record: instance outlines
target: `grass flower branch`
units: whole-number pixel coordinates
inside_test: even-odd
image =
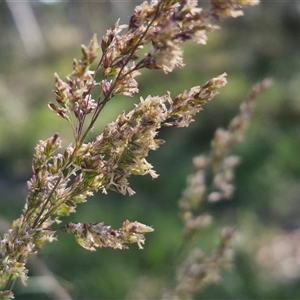
[[[197,6],[197,1],[187,0],[166,0],[160,1],[145,2],[135,8],[128,26],[117,23],[103,37],[99,45],[95,34],[89,45],[81,47],[81,59],[73,61],[73,71],[63,80],[55,73],[55,103],[50,103],[49,108],[70,124],[74,137],[74,142],[61,151],[62,141],[57,133],[46,140],[39,142],[35,149],[32,164],[32,177],[28,183],[29,193],[21,216],[13,222],[12,228],[0,239],[0,299],[13,299],[12,287],[19,276],[26,283],[28,271],[26,267],[27,258],[38,252],[46,242],[56,241],[55,232],[59,230],[74,234],[76,241],[86,249],[93,250],[97,247],[127,248],[126,243],[137,243],[140,249],[145,240],[144,234],[153,231],[152,227],[136,222],[125,221],[120,229],[115,230],[101,223],[69,223],[58,228],[54,225],[61,223],[63,217],[75,212],[78,204],[86,202],[88,197],[99,191],[106,193],[110,190],[123,194],[134,194],[127,179],[132,175],[149,175],[153,178],[158,177],[152,166],[146,159],[150,150],[156,150],[165,141],[156,138],[162,126],[187,127],[205,103],[213,98],[226,83],[226,73],[210,80],[202,86],[193,87],[174,98],[168,93],[162,96],[149,96],[143,99],[128,113],[123,112],[93,140],[87,142],[87,137],[105,106],[113,98],[120,95],[131,97],[139,91],[136,79],[142,69],[160,70],[166,74],[184,66],[182,44],[191,40],[199,44],[205,44],[207,40],[207,33],[217,29],[219,21],[226,17],[236,17],[242,14],[240,7],[257,4],[257,0],[233,0],[223,1],[213,0],[211,9],[205,10]],[[151,49],[145,54],[141,50],[146,46]],[[102,51],[101,57],[97,58],[100,46]],[[95,101],[94,96],[100,88],[98,95]]]
[[[270,86],[272,80],[266,79],[253,87],[247,101],[243,102],[240,106],[240,111],[230,122],[227,129],[218,128],[211,143],[211,149],[209,153],[194,157],[193,162],[194,172],[188,176],[186,189],[185,189],[179,202],[179,210],[181,218],[184,224],[184,240],[182,244],[184,245],[204,227],[211,224],[211,217],[205,213],[200,212],[202,205],[207,202],[213,202],[231,198],[234,191],[234,172],[235,168],[239,162],[239,157],[232,155],[233,147],[237,142],[242,142],[249,125],[249,121],[254,111],[255,106],[260,94],[264,90]]]
[[[239,112],[230,122],[227,129],[218,128],[211,143],[211,149],[208,154],[198,156],[193,159],[194,172],[188,176],[187,185],[179,202],[179,207],[180,215],[184,224],[183,238],[181,246],[178,254],[189,248],[189,243],[200,234],[203,229],[211,225],[213,221],[212,216],[203,211],[203,204],[232,198],[234,190],[234,185],[233,181],[235,168],[239,162],[239,157],[232,155],[234,145],[239,142],[242,142],[249,125],[250,118],[253,114],[257,101],[261,93],[273,83],[270,79],[265,79],[253,87],[247,100],[241,104]],[[220,234],[219,243],[211,254],[206,254],[198,247],[192,249],[181,265],[176,269],[177,277],[177,283],[174,288],[165,293],[163,299],[192,299],[196,292],[203,287],[219,280],[220,276],[220,270],[231,265],[233,260],[232,241],[235,235],[235,228],[225,227]]]

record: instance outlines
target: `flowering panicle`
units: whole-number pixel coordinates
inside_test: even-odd
[[[193,215],[199,208],[200,204],[207,200],[213,202],[218,200],[231,198],[234,191],[234,186],[232,182],[234,177],[234,168],[239,162],[239,158],[231,154],[234,144],[242,141],[249,124],[249,120],[254,110],[256,102],[262,91],[270,86],[271,82],[268,78],[253,87],[248,100],[241,104],[239,114],[234,117],[229,124],[228,129],[217,128],[214,138],[211,143],[211,151],[206,155],[199,155],[193,159],[194,172],[188,178],[187,183],[187,187],[184,191],[182,197],[179,202],[180,213],[183,220],[186,224],[186,231],[189,233],[198,227],[201,228],[203,219]],[[212,177],[212,186],[206,182],[208,175]],[[195,222],[196,218],[200,222]],[[207,189],[208,185],[212,188]]]
[[[188,176],[187,185],[179,202],[179,208],[181,217],[184,223],[183,242],[181,249],[193,238],[199,235],[200,231],[212,223],[212,217],[201,211],[201,204],[207,201],[217,201],[223,199],[228,199],[232,196],[234,189],[233,181],[234,173],[234,167],[238,164],[239,160],[237,156],[230,155],[234,144],[242,141],[244,134],[248,127],[249,120],[254,110],[258,97],[263,90],[270,86],[271,81],[267,79],[254,86],[247,101],[241,104],[239,114],[232,119],[227,129],[217,129],[215,136],[211,144],[211,151],[206,155],[199,155],[193,159],[194,172]],[[193,299],[192,297],[201,287],[218,280],[220,269],[227,266],[232,261],[232,252],[230,243],[235,234],[233,228],[224,228],[220,239],[219,246],[214,250],[212,254],[204,254],[201,250],[197,248],[192,251],[190,255],[177,270],[178,276],[178,283],[175,288],[164,295],[164,299]],[[212,184],[206,180],[212,176]]]
[[[172,99],[169,93],[163,96],[149,96],[144,99],[129,113],[122,112],[115,121],[107,125],[101,134],[91,141],[86,141],[88,135],[106,104],[117,95],[131,96],[139,91],[136,79],[142,68],[162,70],[165,74],[184,66],[182,45],[189,39],[201,44],[206,44],[208,32],[218,28],[216,24],[221,17],[230,16],[230,11],[236,11],[240,6],[253,5],[255,1],[238,1],[226,0],[227,5],[214,1],[211,10],[205,10],[198,7],[195,0],[154,0],[150,3],[145,2],[135,8],[128,26],[117,23],[103,37],[99,46],[96,35],[91,39],[89,46],[82,45],[80,60],[74,59],[72,72],[63,80],[55,73],[55,103],[50,103],[48,107],[61,117],[69,122],[73,130],[74,142],[59,154],[62,142],[58,134],[38,144],[35,149],[32,165],[33,176],[28,183],[29,192],[22,214],[13,224],[12,228],[0,241],[0,290],[6,290],[0,293],[1,299],[12,299],[11,290],[17,277],[21,277],[25,281],[27,275],[26,262],[29,256],[39,251],[46,242],[55,240],[53,224],[61,222],[61,218],[75,212],[78,204],[85,202],[88,196],[99,190],[105,193],[110,189],[119,193],[132,195],[134,192],[129,185],[128,178],[132,175],[150,175],[153,179],[158,176],[146,159],[150,150],[156,150],[164,141],[156,138],[161,126],[185,127],[189,125],[194,115],[201,110],[203,105],[217,94],[218,89],[226,84],[226,73],[210,80],[201,87],[194,87]],[[93,250],[97,247],[109,247],[124,249],[128,243],[137,243],[141,249],[145,240],[144,234],[154,230],[142,223],[125,221],[122,228],[114,230],[102,223],[70,223],[61,228],[66,232],[74,234],[78,243],[89,250]],[[141,50],[147,45],[150,50],[144,55]],[[100,89],[98,97],[94,99],[95,88]],[[239,127],[239,120],[232,124],[232,128]],[[98,58],[98,49],[102,49],[102,56]],[[235,134],[239,132],[232,129]]]
[[[208,201],[217,201],[221,199],[227,199],[231,198],[234,191],[234,186],[232,182],[234,175],[234,168],[239,162],[239,158],[233,155],[230,155],[234,144],[238,142],[242,142],[246,131],[248,129],[250,117],[251,117],[255,108],[257,100],[262,91],[269,87],[272,83],[270,79],[266,79],[253,87],[247,101],[241,104],[239,114],[232,119],[228,126],[227,130],[221,128],[217,129],[215,136],[211,143],[211,151],[209,159],[209,163],[214,175],[213,182],[214,189],[208,196]]]
[[[211,10],[205,10],[197,7],[197,0],[171,1],[159,1],[145,2],[135,8],[134,13],[130,19],[129,26],[116,23],[113,28],[109,29],[101,42],[102,55],[95,70],[90,70],[92,63],[96,60],[98,47],[96,36],[91,40],[89,47],[82,46],[82,60],[74,60],[73,71],[68,77],[66,81],[61,80],[57,74],[55,75],[56,81],[56,87],[55,92],[57,104],[50,103],[49,107],[62,117],[68,120],[72,125],[76,141],[82,142],[93,125],[104,106],[110,99],[117,95],[131,96],[138,91],[138,84],[135,77],[139,75],[142,68],[159,69],[166,73],[172,72],[175,67],[184,67],[182,46],[186,41],[191,40],[204,45],[207,39],[207,33],[218,28],[216,15],[223,18],[222,11],[235,11],[237,7],[256,4],[256,0],[240,1],[227,1],[221,6],[215,1]],[[82,132],[83,128],[82,124],[87,114],[93,113],[92,120],[86,132]],[[91,93],[95,86],[100,86],[101,92],[97,101],[92,98]],[[140,50],[149,44],[151,49],[142,57]],[[77,124],[72,123],[72,113],[74,113],[77,120]],[[101,78],[98,82],[95,75],[101,72]]]
[[[95,251],[97,247],[111,247],[115,249],[129,249],[125,244],[132,243],[137,243],[139,248],[139,249],[143,249],[142,243],[143,245],[145,241],[144,233],[153,232],[154,230],[153,228],[138,222],[137,221],[133,222],[126,220],[121,228],[117,230],[112,229],[110,226],[106,226],[102,223],[69,223],[61,229],[67,233],[73,233],[78,244],[84,248],[91,251]]]

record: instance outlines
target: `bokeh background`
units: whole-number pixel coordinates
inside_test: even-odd
[[[138,250],[135,244],[125,251],[100,249],[92,253],[78,246],[72,236],[58,233],[58,241],[47,245],[38,256],[73,299],[131,299],[140,295],[153,299],[158,298],[163,288],[172,286],[174,256],[182,239],[182,224],[178,215],[177,203],[186,184],[186,177],[192,170],[192,157],[206,151],[217,127],[226,127],[253,85],[267,76],[273,78],[275,84],[262,95],[244,143],[235,147],[235,153],[242,158],[236,174],[236,191],[232,200],[208,205],[204,208],[215,216],[213,225],[199,237],[199,246],[208,253],[217,241],[219,232],[223,226],[235,226],[240,234],[233,268],[225,271],[219,284],[207,287],[197,295],[196,299],[298,299],[300,294],[300,119],[300,4],[296,1],[262,1],[261,5],[246,9],[244,17],[223,22],[221,31],[211,32],[207,46],[188,44],[185,48],[185,68],[168,75],[161,74],[157,71],[146,71],[140,78],[140,94],[131,99],[118,97],[105,108],[94,131],[99,134],[104,125],[113,120],[123,110],[130,110],[140,96],[161,95],[168,90],[174,95],[192,86],[201,84],[215,76],[227,71],[229,84],[208,104],[188,129],[164,129],[159,136],[167,141],[158,151],[150,154],[149,160],[160,175],[155,181],[149,177],[131,178],[131,184],[136,193],[133,197],[124,197],[112,192],[107,195],[98,194],[79,208],[76,214],[65,221],[95,222],[101,221],[118,228],[125,219],[136,220],[154,226],[155,232],[148,235],[144,251]],[[31,160],[34,147],[40,139],[45,139],[57,132],[63,137],[66,145],[72,140],[71,131],[66,122],[48,110],[47,103],[53,100],[54,72],[58,72],[63,79],[71,70],[73,57],[80,57],[80,45],[88,43],[94,32],[100,38],[119,18],[126,23],[132,10],[140,1],[41,1],[17,2],[8,0],[0,2],[0,218],[1,232],[5,230],[5,222],[10,222],[19,216],[27,194],[26,182],[31,176]],[[15,292],[18,299],[53,299],[50,280],[41,276],[38,268],[31,268],[28,287],[17,284]]]

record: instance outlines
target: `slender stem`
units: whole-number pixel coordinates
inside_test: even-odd
[[[126,66],[132,58],[135,52],[140,45],[145,36],[155,20],[156,19],[159,12],[159,5],[155,14],[153,18],[149,24],[148,25],[144,32],[140,37],[138,41],[127,58],[124,64],[123,64],[108,93],[105,97],[103,101],[99,103],[99,106],[94,115],[87,129],[81,138],[79,144],[81,145],[85,139],[88,133],[94,125],[100,113],[103,109],[107,102],[112,98],[113,92],[119,80],[122,79],[135,70],[137,70],[135,68],[126,73],[126,74],[122,75],[122,72]],[[98,67],[100,66],[100,62],[96,70],[98,71]]]
[[[82,120],[81,121],[79,125],[80,128],[77,130],[76,145],[80,146],[84,140],[85,139],[81,139],[80,141],[80,136],[82,132],[84,122],[85,122],[86,115],[84,115]],[[106,50],[102,53],[102,54],[101,58],[96,68],[95,69],[93,76],[94,81],[97,74],[101,67]],[[87,95],[88,96],[90,96],[95,86],[94,84]],[[99,100],[101,96],[100,94],[99,98]],[[100,100],[99,101],[100,103]],[[86,135],[85,136],[86,138]]]
[[[56,182],[48,197],[40,211],[33,224],[33,228],[34,228],[38,225],[40,217],[41,217],[45,209],[50,201],[50,200],[59,184],[62,178],[63,177],[59,177]]]

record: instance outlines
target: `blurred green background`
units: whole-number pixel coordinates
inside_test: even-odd
[[[153,71],[144,72],[140,78],[140,94],[132,98],[117,98],[105,108],[94,131],[97,135],[106,123],[113,120],[123,110],[130,110],[140,96],[161,95],[168,90],[174,95],[195,85],[199,85],[224,72],[228,73],[228,85],[208,104],[188,129],[163,129],[160,136],[167,142],[159,150],[150,154],[149,160],[160,175],[156,180],[146,177],[131,178],[131,186],[137,193],[131,197],[124,197],[112,192],[105,195],[100,193],[78,208],[78,213],[65,221],[97,222],[101,221],[118,228],[126,218],[154,226],[155,232],[148,235],[144,251],[138,250],[135,244],[125,251],[101,249],[91,253],[77,245],[72,236],[59,233],[57,242],[47,245],[38,255],[74,299],[127,299],[147,297],[151,299],[159,298],[162,289],[171,285],[173,259],[182,238],[182,224],[178,216],[177,202],[185,185],[186,177],[192,170],[192,157],[208,150],[215,128],[226,127],[253,85],[265,77],[272,77],[275,83],[261,98],[244,143],[237,146],[234,153],[242,157],[236,176],[236,193],[232,200],[208,205],[206,209],[215,216],[214,225],[199,237],[199,246],[209,252],[218,239],[218,233],[223,226],[232,225],[238,229],[240,236],[233,269],[224,272],[219,284],[207,287],[197,295],[196,299],[299,299],[300,291],[300,157],[299,153],[300,145],[300,2],[284,2],[262,1],[261,5],[246,9],[243,17],[222,22],[222,30],[210,33],[207,46],[188,44],[185,48],[185,68],[166,75]],[[53,72],[58,72],[63,79],[71,70],[73,57],[80,57],[80,44],[87,44],[94,33],[100,38],[119,17],[125,23],[138,1],[69,1],[47,2],[42,1],[18,2],[0,1],[0,217],[10,222],[19,216],[27,194],[26,182],[31,176],[31,162],[33,150],[39,139],[45,139],[57,132],[63,137],[66,146],[72,139],[71,130],[64,121],[48,110],[47,103],[54,100],[52,90],[54,86]],[[17,299],[54,299],[39,283],[37,273],[32,271],[27,289],[18,283],[15,290]]]

